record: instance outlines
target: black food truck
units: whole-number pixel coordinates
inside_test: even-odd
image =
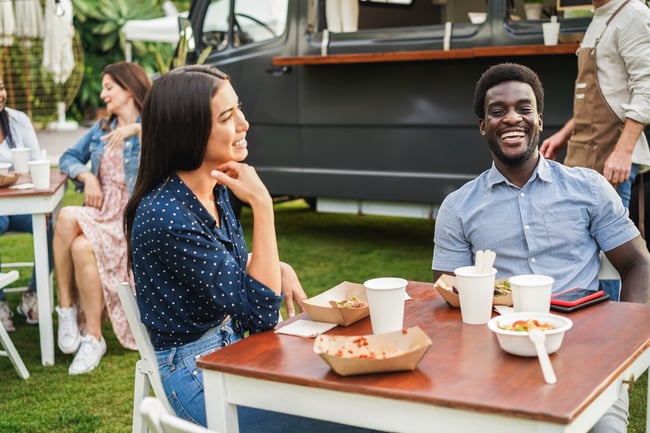
[[[529,15],[522,0],[193,0],[188,19],[182,19],[179,57],[188,63],[213,63],[231,76],[251,126],[249,133],[249,163],[255,166],[274,197],[303,197],[319,211],[435,218],[438,206],[446,195],[490,166],[491,160],[472,108],[474,84],[484,70],[494,64],[507,61],[525,64],[538,73],[546,90],[543,139],[561,127],[571,117],[578,44],[591,19],[590,1],[546,0],[537,15]],[[550,21],[554,15],[560,23],[559,44],[546,46],[543,42],[542,23]]]

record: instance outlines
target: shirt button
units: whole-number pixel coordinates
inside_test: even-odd
[[[130,159],[125,159],[124,162],[126,164],[128,164],[129,160]]]
[[[533,257],[534,258],[530,258],[530,262],[532,263],[536,263],[536,259]]]
[[[520,192],[520,197],[525,197],[525,193],[524,192]]]
[[[530,226],[528,225],[524,225],[524,229],[527,230],[531,229],[530,228]]]

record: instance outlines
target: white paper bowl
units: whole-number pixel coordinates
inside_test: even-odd
[[[488,328],[495,333],[500,347],[505,351],[514,355],[534,357],[537,355],[534,345],[525,331],[511,331],[500,328],[498,324],[505,325],[509,325],[518,320],[529,320],[536,319],[541,323],[551,323],[555,328],[547,331],[543,331],[546,337],[545,344],[548,353],[552,354],[560,349],[565,333],[573,326],[573,322],[566,317],[549,313],[519,312],[494,317],[488,323]]]

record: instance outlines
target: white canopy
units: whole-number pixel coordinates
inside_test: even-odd
[[[126,50],[126,60],[131,62],[131,41],[161,42],[174,44],[178,43],[180,30],[178,21],[179,17],[187,17],[187,11],[179,14],[166,16],[159,18],[147,20],[132,20],[128,21],[123,25],[122,30],[126,40],[127,45]]]

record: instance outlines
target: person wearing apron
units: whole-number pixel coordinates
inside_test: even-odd
[[[562,129],[543,141],[539,152],[548,159],[555,159],[563,148],[567,148],[564,165],[587,167],[598,171],[615,187],[625,206],[629,207],[632,184],[637,174],[650,168],[650,150],[643,130],[650,122],[650,28],[650,9],[640,0],[593,0],[594,17],[585,34],[578,52],[578,72],[575,84],[573,117]],[[625,389],[614,404],[592,429],[590,433],[613,432],[627,432],[629,397]],[[614,280],[604,280],[600,286],[618,301],[619,283]]]
[[[544,141],[540,149],[543,156],[553,160],[568,143],[567,154],[563,164],[593,168],[605,176],[616,188],[625,206],[629,206],[631,186],[637,173],[650,169],[650,150],[643,130],[650,121],[650,58],[647,54],[650,50],[650,9],[638,0],[593,0],[595,10],[593,20],[586,32],[578,53],[578,75],[576,80],[573,118],[559,131]]]

